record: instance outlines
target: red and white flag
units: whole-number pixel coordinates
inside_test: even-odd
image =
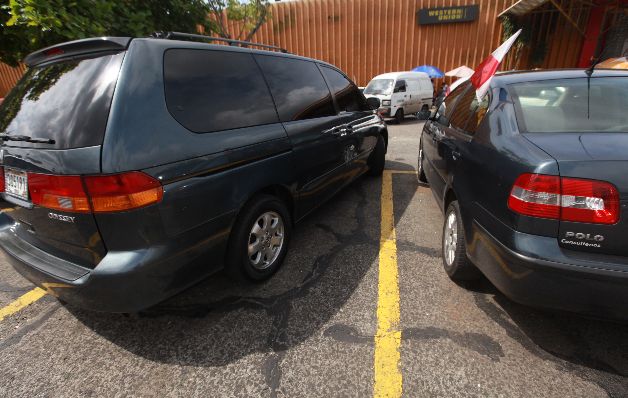
[[[475,69],[474,73],[470,78],[472,85],[475,87],[477,100],[480,102],[488,90],[492,77],[494,76],[501,62],[521,32],[521,28],[501,45]]]

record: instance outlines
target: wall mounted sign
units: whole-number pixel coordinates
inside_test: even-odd
[[[435,24],[466,22],[477,20],[479,13],[479,5],[468,5],[466,6],[443,7],[435,8],[424,8],[417,11],[417,21],[418,25]]]

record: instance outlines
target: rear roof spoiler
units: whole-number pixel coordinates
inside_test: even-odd
[[[132,38],[128,37],[100,37],[98,38],[92,38],[84,39],[62,43],[41,49],[32,53],[25,57],[24,62],[27,66],[31,67],[42,63],[64,58],[69,57],[77,56],[106,51],[122,51],[127,49]]]

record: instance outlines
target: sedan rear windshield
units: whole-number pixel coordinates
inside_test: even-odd
[[[388,95],[392,94],[394,79],[375,79],[370,82],[365,89],[364,92],[365,95]]]
[[[538,81],[514,84],[509,87],[514,97],[518,123],[521,129],[526,132],[543,133],[568,132],[628,132],[628,77],[592,77],[589,85],[586,78]]]
[[[6,145],[16,146],[64,149],[92,146],[102,144],[113,92],[122,61],[123,53],[119,53],[89,58],[75,59],[30,68],[9,94],[0,107],[0,133],[12,136],[23,136],[54,140],[55,144],[41,144],[22,141],[5,141]]]

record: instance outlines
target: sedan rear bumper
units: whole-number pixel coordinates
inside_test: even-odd
[[[483,227],[474,220],[472,228],[471,239],[467,246],[468,255],[471,260],[500,291],[515,302],[536,307],[570,311],[603,318],[628,319],[628,264],[623,257],[594,255],[566,250],[560,247],[556,238],[526,234],[512,230],[508,245],[499,241]]]

